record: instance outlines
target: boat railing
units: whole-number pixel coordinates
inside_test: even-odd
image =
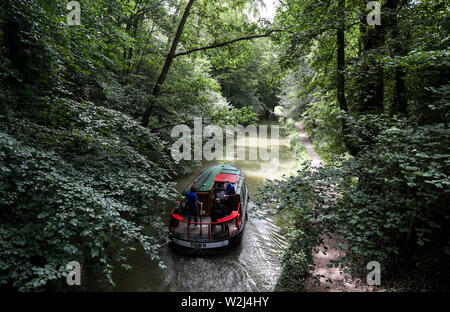
[[[208,230],[207,231],[208,236],[208,240],[211,240],[211,225],[225,225],[225,230],[226,234],[225,239],[233,236],[239,231],[241,223],[242,218],[240,212],[240,201],[238,204],[237,210],[232,210],[231,214],[214,222],[194,222],[186,220],[180,215],[174,212],[177,209],[173,209],[171,213],[171,217],[178,222],[186,223],[186,229],[187,239],[189,240],[191,237],[190,229],[190,225],[200,225],[200,236],[203,236],[203,226],[207,225]],[[174,236],[177,234],[176,231],[178,225],[171,225],[170,229]],[[230,232],[230,224],[234,221],[236,226],[236,230]],[[178,206],[182,203],[180,202]],[[176,224],[176,222],[173,223]]]

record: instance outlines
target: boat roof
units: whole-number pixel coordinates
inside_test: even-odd
[[[236,175],[223,173],[219,173],[215,176],[214,181],[215,182],[221,182],[223,183],[227,180],[229,180],[230,184],[231,183],[235,184],[238,176]]]
[[[206,192],[210,190],[214,182],[223,182],[227,179],[234,185],[236,189],[236,193],[240,193],[245,177],[244,173],[238,168],[231,165],[215,165],[210,167],[203,170],[186,188],[183,193],[185,194],[193,184],[198,187],[198,192]]]

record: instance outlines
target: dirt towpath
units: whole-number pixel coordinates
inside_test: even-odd
[[[341,255],[339,251],[335,249],[336,243],[335,239],[333,238],[324,237],[324,245],[319,246],[319,252],[314,255],[315,269],[313,275],[319,274],[325,276],[319,281],[321,281],[320,285],[315,285],[312,280],[307,282],[306,289],[307,292],[352,292],[373,291],[373,287],[369,286],[363,281],[353,278],[338,268],[328,268],[329,261],[338,259]],[[297,127],[299,134],[300,140],[307,150],[311,158],[313,167],[319,167],[323,165],[322,159],[314,149],[302,123],[297,123]],[[328,251],[324,254],[324,246],[328,246]],[[328,280],[332,280],[331,284]]]

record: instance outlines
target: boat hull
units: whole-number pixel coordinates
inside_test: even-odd
[[[239,233],[231,237],[221,240],[214,241],[210,242],[199,242],[181,239],[170,236],[169,246],[176,251],[184,254],[195,255],[211,255],[224,253],[234,248],[241,243],[247,222],[245,222],[242,227]]]

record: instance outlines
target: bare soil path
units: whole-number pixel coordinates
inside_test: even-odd
[[[324,245],[319,246],[319,252],[314,255],[315,269],[312,275],[323,275],[324,277],[320,279],[320,285],[316,285],[312,280],[307,282],[306,289],[307,292],[351,292],[374,291],[373,287],[369,286],[363,281],[352,277],[345,273],[339,268],[330,268],[326,265],[330,264],[330,260],[337,260],[342,254],[335,248],[336,244],[336,240],[333,238],[324,237]],[[323,165],[322,159],[314,149],[302,123],[298,123],[297,126],[300,140],[307,150],[311,158],[313,167],[319,167]],[[328,250],[325,255],[324,250],[324,246],[327,246]]]

